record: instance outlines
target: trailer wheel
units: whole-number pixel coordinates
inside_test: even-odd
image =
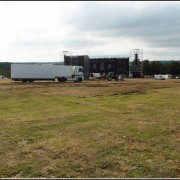
[[[22,79],[22,82],[25,83],[28,81],[26,79]]]
[[[66,82],[67,79],[64,77],[62,77],[61,80],[61,82]]]
[[[58,82],[62,82],[62,78],[58,78]]]

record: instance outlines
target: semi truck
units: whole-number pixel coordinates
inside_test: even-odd
[[[85,79],[84,78],[83,67],[81,66],[60,65],[59,64],[51,63],[53,64],[43,63],[11,63],[11,78],[13,81],[32,82],[36,80],[51,80],[55,81],[57,80],[60,82],[72,81],[76,82],[80,82]]]

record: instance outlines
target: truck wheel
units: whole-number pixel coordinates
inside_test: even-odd
[[[107,79],[109,81],[111,81],[112,80],[112,76],[108,76]]]
[[[78,79],[78,82],[82,82],[82,78],[80,76]]]

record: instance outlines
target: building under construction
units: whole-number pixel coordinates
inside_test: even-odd
[[[129,76],[129,57],[123,56],[113,56],[115,57],[109,56],[105,56],[97,57],[99,56],[94,57],[90,57],[87,55],[79,55],[75,56],[69,55],[64,55],[64,65],[76,65],[83,66],[85,79],[88,79],[91,72],[92,73],[99,73],[103,74],[103,73],[107,74],[110,72],[112,72],[116,74],[120,74],[122,75]]]

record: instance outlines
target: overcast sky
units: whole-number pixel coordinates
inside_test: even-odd
[[[129,56],[131,49],[143,49],[143,59],[156,60],[180,60],[180,2],[176,1],[146,1],[142,2],[138,1],[81,1],[26,1],[10,1],[12,2],[0,1],[0,62],[54,62],[63,61],[63,51],[68,51],[73,55],[124,55]]]

